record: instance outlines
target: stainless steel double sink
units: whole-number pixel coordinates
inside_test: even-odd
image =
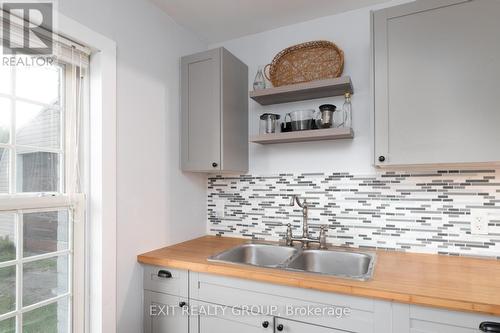
[[[319,250],[313,249],[304,249],[270,244],[258,243],[247,243],[235,247],[208,258],[209,261],[233,264],[238,264],[281,269],[291,271],[297,271],[329,275],[352,279],[365,281],[372,278],[376,257],[373,253],[353,251],[340,249]]]

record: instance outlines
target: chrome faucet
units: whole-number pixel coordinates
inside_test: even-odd
[[[308,207],[306,199],[304,199],[301,204],[299,197],[295,195],[294,194],[291,198],[290,202],[290,206],[294,206],[295,202],[303,211],[303,232],[302,236],[303,238],[307,238],[309,237],[308,228]]]
[[[286,246],[293,246],[293,242],[297,241],[302,243],[302,248],[306,250],[309,246],[309,243],[319,243],[319,249],[327,249],[326,240],[326,226],[321,226],[319,238],[312,238],[309,236],[308,217],[308,206],[306,198],[301,202],[298,196],[292,195],[290,202],[290,206],[294,206],[296,202],[296,204],[302,209],[303,213],[303,228],[302,237],[294,237],[292,231],[291,224],[287,224],[286,241]]]

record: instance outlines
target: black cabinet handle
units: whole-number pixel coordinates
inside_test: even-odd
[[[158,270],[157,276],[160,278],[172,278],[172,276],[171,272],[170,272],[166,270],[160,270],[159,272]]]
[[[378,162],[385,162],[386,159],[385,156],[379,156],[378,160],[380,161]]]
[[[284,327],[282,324],[278,324],[280,325],[277,325],[277,330],[279,331],[283,331]]]
[[[492,322],[482,322],[479,327],[479,329],[483,332],[500,333],[500,323]]]
[[[218,163],[214,162],[212,163],[212,167],[216,168],[218,165]]]
[[[264,328],[268,328],[269,326],[269,321],[264,321],[262,324],[262,325]]]
[[[180,302],[179,303],[179,307],[182,308],[186,306],[188,304],[186,302],[182,301]]]

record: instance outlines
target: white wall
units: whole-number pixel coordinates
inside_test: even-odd
[[[353,124],[355,135],[354,140],[311,142],[260,146],[256,144],[250,144],[250,174],[267,174],[293,172],[348,171],[352,173],[374,173],[372,166],[372,150],[373,140],[370,123],[371,112],[370,87],[370,9],[383,7],[377,6],[352,11],[301,23],[212,45],[210,47],[224,46],[249,66],[250,88],[258,66],[270,63],[275,55],[281,50],[292,45],[313,40],[327,40],[335,42],[345,53],[345,64],[344,75],[351,76],[355,91],[352,99],[353,109]],[[256,134],[259,130],[259,115],[265,112],[279,113],[283,116],[286,112],[303,109],[317,109],[319,105],[331,102],[339,107],[343,105],[343,97],[331,98],[263,107],[251,100],[249,110],[250,134]],[[383,6],[395,5],[406,1],[393,1]]]
[[[206,225],[205,203],[206,199],[206,176],[185,174],[179,172],[179,97],[179,56],[206,49],[206,45],[176,24],[168,17],[146,0],[59,0],[59,8],[62,13],[117,42],[117,49],[117,227],[117,328],[120,333],[136,333],[142,331],[142,272],[135,258],[140,253],[200,235],[205,233]]]

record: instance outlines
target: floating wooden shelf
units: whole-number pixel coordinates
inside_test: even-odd
[[[250,91],[249,96],[258,103],[262,105],[269,105],[306,100],[343,95],[348,92],[352,94],[353,92],[353,85],[349,76],[342,76],[342,77],[331,79],[315,81],[260,90],[254,91]]]
[[[301,131],[290,132],[271,134],[263,134],[254,136],[250,138],[250,142],[261,144],[270,144],[287,143],[296,142],[315,141],[326,140],[349,139],[355,137],[352,128],[333,128],[331,129],[324,129]]]

